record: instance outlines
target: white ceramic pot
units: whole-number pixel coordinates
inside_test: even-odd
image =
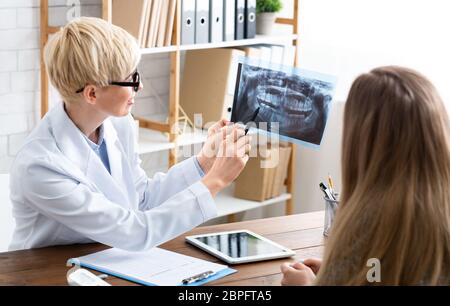
[[[272,34],[273,26],[274,26],[277,15],[276,13],[260,13],[259,15],[258,13],[256,20],[257,34],[264,35],[270,35]]]

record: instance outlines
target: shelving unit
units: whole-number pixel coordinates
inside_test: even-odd
[[[197,131],[180,135],[173,129],[179,121],[180,81],[181,51],[243,46],[262,44],[273,44],[289,42],[298,47],[299,19],[299,0],[293,0],[294,6],[293,18],[277,18],[276,23],[293,26],[292,33],[287,35],[276,35],[270,36],[258,35],[254,38],[216,43],[189,45],[181,45],[181,31],[180,27],[181,13],[181,0],[178,0],[173,35],[172,45],[167,47],[141,49],[142,55],[166,53],[170,53],[170,78],[169,101],[169,113],[167,123],[137,117],[140,123],[139,144],[138,149],[140,154],[144,154],[165,151],[169,151],[169,167],[177,163],[177,151],[180,147],[204,142],[206,138],[206,132]],[[263,202],[248,201],[234,198],[229,188],[218,196],[216,202],[219,208],[219,216],[229,215],[229,221],[233,221],[234,214],[251,209],[271,205],[277,203],[286,202],[286,214],[291,214],[295,211],[291,196],[294,186],[294,177],[296,146],[292,144],[292,152],[286,181],[287,193],[279,197]],[[48,0],[40,0],[40,25],[41,37],[40,41],[41,51],[41,115],[44,116],[48,112],[49,84],[43,58],[43,49],[48,40],[49,35],[56,33],[60,28],[48,25]],[[111,22],[112,16],[112,0],[102,0],[102,18]],[[299,48],[296,47],[295,66],[299,66]]]

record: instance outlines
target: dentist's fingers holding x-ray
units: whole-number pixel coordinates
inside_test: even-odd
[[[249,158],[248,153],[251,148],[250,144],[251,140],[250,136],[245,135],[245,130],[235,124],[232,131],[228,136],[226,128],[222,130],[222,137],[226,137],[220,143],[216,159],[209,173],[204,177],[202,181],[208,188],[214,196],[220,191],[232,183],[237,178],[244,168]]]
[[[198,160],[205,174],[209,172],[216,158],[219,148],[221,142],[233,131],[234,125],[227,120],[223,119],[216,123],[208,129],[208,137],[206,141],[201,150],[197,156],[197,160]]]

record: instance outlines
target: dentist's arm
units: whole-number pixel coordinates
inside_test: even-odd
[[[200,181],[210,170],[215,160],[220,142],[232,132],[233,126],[229,125],[226,120],[221,120],[208,130],[208,138],[201,151],[197,156],[188,159],[174,166],[166,173],[157,173],[152,179],[148,178],[146,174],[140,166],[141,162],[140,158],[133,148],[131,150],[134,156],[132,163],[133,173],[135,173],[135,183],[136,189],[139,195],[139,209],[143,211],[157,207],[163,203],[172,196],[193,184]]]
[[[217,212],[210,192],[203,183],[199,182],[174,195],[160,206],[145,212],[132,210],[127,203],[113,203],[102,194],[94,191],[88,186],[69,177],[50,160],[42,160],[20,171],[23,177],[20,189],[26,203],[40,213],[92,240],[114,247],[132,251],[140,251],[148,249],[174,238],[216,216]]]
[[[114,247],[132,251],[140,251],[148,249],[170,240],[216,216],[217,212],[212,196],[231,183],[243,169],[248,159],[246,152],[250,151],[249,138],[244,136],[242,130],[236,130],[220,144],[218,157],[207,175],[200,181],[177,193],[165,201],[159,206],[144,212],[130,209],[128,203],[114,203],[107,199],[103,194],[93,191],[90,187],[71,178],[50,158],[42,159],[19,170],[23,178],[20,187],[20,192],[28,205],[44,215],[60,223],[92,240]]]

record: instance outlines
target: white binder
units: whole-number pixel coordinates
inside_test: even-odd
[[[198,44],[209,43],[209,4],[210,6],[209,0],[196,0],[196,13],[195,36],[195,43]]]
[[[223,27],[223,35],[224,41],[233,41],[235,38],[235,16],[236,4],[235,0],[223,0],[223,10],[224,14],[223,19],[224,24]]]
[[[181,45],[191,44],[195,44],[195,26],[196,4],[196,0],[184,0],[180,2],[182,6],[181,11]]]
[[[213,43],[214,42],[223,42],[223,28],[224,24],[223,22],[224,12],[223,14],[224,8],[224,2],[219,0],[210,0],[210,5],[209,10],[210,8],[209,37],[209,42]]]

